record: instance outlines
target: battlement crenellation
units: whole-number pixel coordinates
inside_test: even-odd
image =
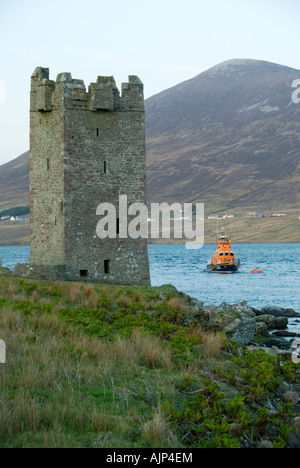
[[[98,76],[95,83],[91,83],[87,89],[83,80],[79,79],[73,79],[71,73],[66,72],[58,74],[56,81],[49,79],[49,68],[37,67],[31,77],[31,112],[49,112],[61,107],[86,110],[94,112],[101,111],[142,111],[144,108],[144,101],[143,84],[137,76],[130,75],[127,83],[122,83],[120,94],[113,76]]]

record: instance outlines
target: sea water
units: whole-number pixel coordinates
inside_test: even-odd
[[[207,260],[212,258],[215,249],[215,245],[206,245],[200,250],[187,250],[184,245],[149,245],[149,251],[152,286],[157,286],[168,283],[173,285],[179,290],[204,302],[205,305],[219,305],[224,301],[230,304],[238,303],[245,300],[251,306],[258,309],[273,305],[285,308],[291,308],[300,313],[300,244],[239,244],[233,245],[237,259],[241,260],[241,267],[239,272],[234,274],[223,274],[207,273],[206,268]],[[300,319],[292,318],[289,321],[289,330],[300,334]],[[255,269],[261,269],[263,273],[250,273]]]
[[[171,284],[181,291],[204,302],[205,305],[218,305],[225,301],[231,304],[239,303],[245,300],[249,305],[258,309],[267,306],[274,305],[285,308],[291,308],[300,313],[300,244],[239,244],[233,245],[237,257],[241,262],[241,268],[239,272],[234,274],[213,274],[206,271],[207,260],[211,258],[215,249],[214,245],[206,245],[198,250],[187,250],[184,245],[148,245],[152,287],[166,284]],[[30,247],[0,247],[0,257],[2,257],[2,265],[13,270],[16,263],[28,263]],[[290,319],[290,328],[300,333],[300,322],[295,319]],[[255,269],[260,269],[264,272],[260,274],[250,273]]]
[[[187,250],[184,245],[149,245],[149,251],[152,286],[156,286],[168,283],[172,284],[178,289],[202,301],[207,305],[218,305],[224,301],[234,304],[245,300],[252,306],[259,309],[266,306],[273,305],[286,308],[291,308],[300,313],[300,244],[237,244],[233,246],[236,256],[241,262],[240,272],[233,274],[223,274],[207,273],[206,268],[207,260],[212,258],[215,249],[215,245],[206,245],[200,250]],[[262,274],[254,274],[250,272],[255,269],[263,270]]]

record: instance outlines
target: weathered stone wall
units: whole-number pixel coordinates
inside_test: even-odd
[[[55,83],[49,80],[49,71],[45,69],[36,69],[32,77],[30,121],[30,196],[31,228],[31,243],[30,264],[46,265],[65,264],[64,241],[64,214],[62,208],[64,201],[64,111],[62,106],[60,89],[55,87]]]
[[[129,77],[129,83],[123,85],[121,97],[112,77],[99,77],[96,83],[92,83],[87,93],[83,80],[73,80],[70,73],[59,74],[55,83],[49,80],[49,69],[37,68],[32,77],[31,106],[31,154],[30,158],[31,220],[31,245],[30,268],[16,270],[28,277],[40,276],[52,279],[57,275],[57,279],[76,280],[125,284],[150,284],[147,245],[146,239],[108,239],[100,240],[95,233],[99,218],[96,214],[97,205],[104,202],[113,203],[118,210],[119,195],[127,195],[129,204],[136,202],[145,203],[146,167],[143,86],[138,77]]]

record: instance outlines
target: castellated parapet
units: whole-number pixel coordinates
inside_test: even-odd
[[[130,76],[128,83],[122,85],[121,96],[112,77],[98,77],[96,83],[91,83],[87,91],[83,80],[73,79],[70,73],[59,74],[55,82],[49,79],[49,68],[36,68],[31,79],[30,130],[30,192],[31,214],[31,247],[29,265],[17,265],[15,271],[18,276],[56,280],[97,282],[104,283],[150,285],[150,279],[146,239],[122,239],[118,236],[101,240],[95,233],[99,217],[95,214],[99,203],[112,203],[119,212],[119,195],[127,195],[129,203],[146,203],[146,164],[143,83],[135,76]]]

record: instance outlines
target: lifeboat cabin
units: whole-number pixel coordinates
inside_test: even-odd
[[[208,261],[207,266],[207,271],[214,273],[234,273],[239,271],[240,265],[240,260],[236,261],[235,257],[235,253],[231,247],[231,241],[223,234],[218,240],[218,245],[215,251],[212,259]]]

